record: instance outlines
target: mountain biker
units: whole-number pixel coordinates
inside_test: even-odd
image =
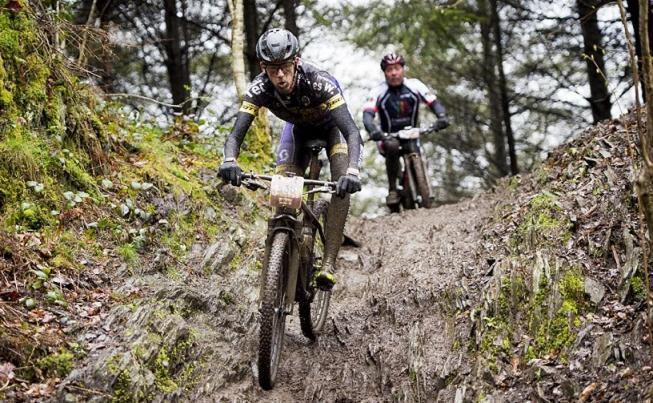
[[[335,284],[334,270],[336,257],[342,240],[343,231],[349,208],[350,194],[361,190],[359,171],[361,159],[361,136],[344,100],[342,91],[336,79],[328,73],[300,59],[298,40],[292,33],[284,29],[272,29],[263,33],[256,44],[256,52],[262,72],[252,81],[240,107],[234,127],[224,146],[224,159],[219,169],[220,176],[232,185],[239,186],[241,171],[236,161],[246,133],[260,108],[265,107],[285,122],[276,156],[276,173],[292,172],[304,176],[311,153],[304,147],[306,141],[312,139],[326,139],[332,181],[337,181],[336,192],[337,197],[333,197],[327,211],[325,257],[322,269],[316,273],[314,278],[318,287],[328,290]]]
[[[405,60],[402,56],[395,53],[390,53],[383,56],[380,64],[385,76],[385,82],[374,89],[363,108],[363,121],[365,128],[370,135],[370,139],[376,141],[379,150],[386,160],[386,168],[389,185],[389,192],[385,203],[391,207],[401,202],[397,190],[397,178],[400,157],[399,140],[393,137],[386,137],[383,133],[396,132],[407,127],[418,127],[418,112],[420,101],[426,103],[431,110],[437,117],[435,125],[436,130],[445,128],[450,124],[444,107],[424,83],[417,79],[404,77]],[[374,120],[376,112],[379,112],[381,127],[376,126]]]

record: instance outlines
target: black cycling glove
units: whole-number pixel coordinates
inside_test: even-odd
[[[370,133],[370,140],[375,141],[379,141],[383,139],[383,133],[381,130],[377,130]]]
[[[340,177],[337,183],[336,190],[336,194],[340,197],[344,197],[348,193],[353,193],[357,192],[361,190],[361,184],[360,180],[357,176],[350,174],[344,175]]]
[[[222,163],[219,169],[219,173],[224,181],[230,183],[235,186],[240,186],[241,182],[241,170],[235,161],[231,160]]]
[[[436,130],[441,130],[449,126],[449,121],[447,117],[446,116],[438,118],[434,126]]]

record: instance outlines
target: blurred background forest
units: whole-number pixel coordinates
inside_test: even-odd
[[[462,0],[458,1],[408,0],[396,1],[282,0],[270,1],[242,0],[245,62],[248,79],[259,73],[254,50],[257,37],[267,29],[283,26],[299,36],[303,56],[332,72],[342,83],[350,108],[361,129],[361,108],[366,95],[384,78],[377,64],[383,54],[393,49],[407,58],[407,76],[419,78],[435,91],[451,115],[452,127],[424,141],[437,202],[450,202],[492,185],[499,178],[530,170],[547,152],[589,124],[621,115],[633,107],[634,94],[623,23],[616,1],[599,0],[551,1]],[[232,0],[165,0],[161,1],[83,0],[79,1],[50,1],[47,7],[69,26],[59,43],[72,64],[112,99],[122,102],[136,119],[148,119],[166,125],[181,117],[198,122],[197,139],[220,150],[239,108],[232,69]],[[357,213],[379,211],[385,191],[384,164],[372,144],[366,143],[365,176],[366,191],[358,198]],[[628,23],[639,51],[640,38],[631,21],[639,21],[637,1],[625,1]],[[272,120],[272,139],[277,139],[280,123]],[[425,109],[421,114],[425,125],[433,116]]]

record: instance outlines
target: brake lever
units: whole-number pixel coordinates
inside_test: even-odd
[[[269,188],[264,184],[253,180],[246,179],[242,181],[242,185],[248,189],[250,190],[267,189]]]
[[[326,185],[324,186],[316,187],[306,192],[307,195],[315,193],[328,193],[332,194],[336,192],[335,186],[332,186]]]

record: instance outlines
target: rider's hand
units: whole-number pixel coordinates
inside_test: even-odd
[[[219,169],[219,173],[223,180],[224,181],[230,183],[235,186],[240,186],[241,182],[241,170],[234,159],[228,159],[222,163]]]
[[[377,130],[371,133],[370,134],[370,140],[375,141],[379,141],[383,139],[383,133],[381,130]]]
[[[337,183],[336,190],[336,194],[340,197],[344,197],[348,193],[353,193],[357,192],[361,190],[361,182],[358,176],[353,174],[347,174],[340,177]]]
[[[436,123],[434,124],[435,130],[441,130],[449,126],[450,123],[449,122],[448,118],[445,116],[437,119]]]

